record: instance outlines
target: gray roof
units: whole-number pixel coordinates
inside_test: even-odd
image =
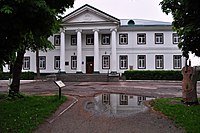
[[[145,26],[152,25],[150,26],[157,25],[172,25],[172,23],[170,22],[166,22],[160,21],[150,20],[138,19],[120,19],[120,25],[123,26],[129,26],[128,23],[130,20],[132,20],[136,23],[133,25],[138,26]]]

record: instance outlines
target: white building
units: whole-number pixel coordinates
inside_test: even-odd
[[[52,36],[48,39],[55,45],[55,49],[47,52],[40,52],[40,65],[41,73],[56,73],[60,70],[61,72],[70,73],[122,73],[127,70],[174,70],[181,69],[185,62],[181,52],[178,48],[179,37],[173,32],[171,23],[165,22],[146,20],[135,19],[125,20],[126,19],[121,20],[110,15],[91,6],[86,4],[63,18],[62,29],[59,33]],[[36,64],[35,53],[27,51],[24,58],[23,71],[32,71],[36,72]],[[8,71],[8,69],[4,67],[4,71]]]

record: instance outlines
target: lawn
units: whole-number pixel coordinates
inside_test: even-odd
[[[60,100],[59,100],[58,96],[24,96],[24,98],[18,98],[12,99],[6,96],[7,95],[0,94],[0,132],[19,133],[30,133],[36,128],[57,109],[63,102],[67,100],[67,98],[63,96]]]
[[[178,125],[182,127],[186,130],[187,133],[196,133],[200,132],[200,105],[197,105],[189,106],[182,103],[180,98],[166,98],[162,99],[157,99],[155,100],[151,103],[155,110],[157,110],[161,112],[167,116],[171,119]]]

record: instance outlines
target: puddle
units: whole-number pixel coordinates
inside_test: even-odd
[[[112,94],[106,93],[104,94],[99,95],[95,97],[94,97],[93,101],[90,101],[86,102],[85,109],[96,114],[105,114],[109,116],[113,116],[115,117],[120,116],[124,117],[137,114],[138,113],[148,110],[148,107],[147,107],[142,103],[147,100],[155,99],[154,97],[140,96],[131,95],[121,94]]]

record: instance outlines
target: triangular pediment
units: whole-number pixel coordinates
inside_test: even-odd
[[[99,22],[115,22],[119,23],[120,21],[120,20],[114,17],[99,10],[93,7],[88,5],[85,5],[80,8],[69,14],[63,18],[63,22],[64,24],[69,23],[82,23]]]

